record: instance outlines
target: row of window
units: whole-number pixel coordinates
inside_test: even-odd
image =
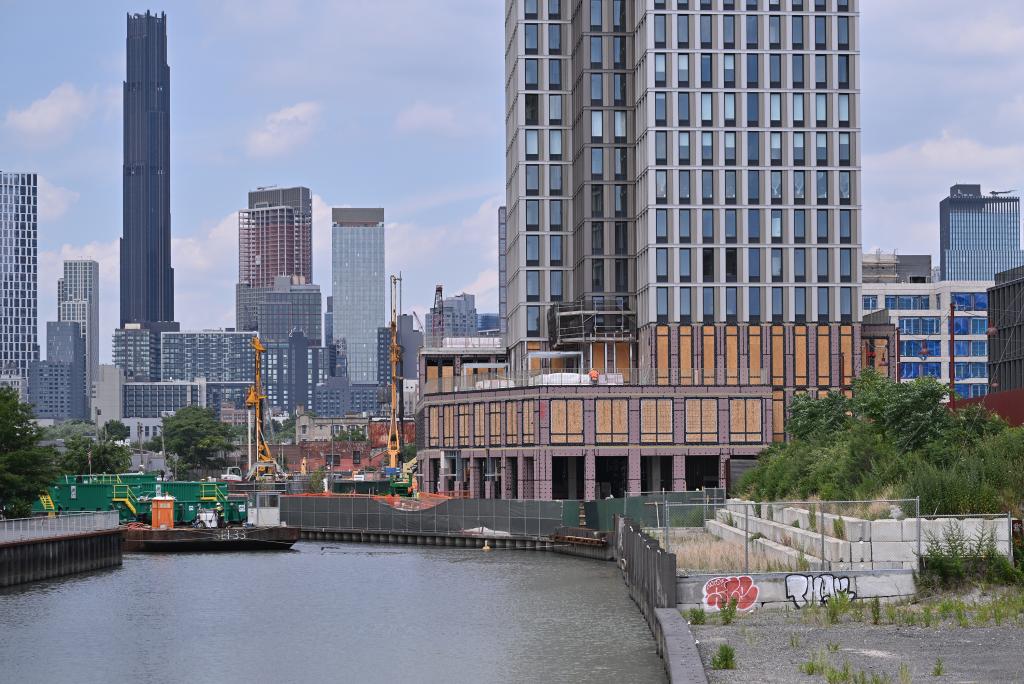
[[[734,248],[704,248],[700,250],[685,248],[675,250],[658,247],[655,251],[655,272],[656,282],[702,282],[709,283],[762,282],[762,266],[768,261],[771,282],[810,282],[829,283],[835,275],[832,263],[838,250],[838,268],[839,282],[852,283],[852,249],[831,250],[825,247],[812,250],[797,248],[791,250],[751,248],[744,250]],[[670,275],[670,251],[677,251],[678,270]],[[747,252],[747,267],[744,273],[740,273],[741,253]],[[814,255],[814,272],[810,274],[809,251]]]
[[[852,204],[854,176],[852,171],[835,171],[820,170],[814,171],[814,188],[809,188],[811,172],[798,170],[789,171],[775,170],[764,172],[757,170],[747,170],[745,175],[735,170],[713,171],[704,169],[699,173],[686,169],[674,170],[656,169],[654,173],[654,195],[656,204],[690,204],[695,202],[694,191],[699,190],[701,204],[740,204],[758,205],[768,199],[773,204],[806,204],[813,197],[815,204],[833,204],[836,190],[838,190],[838,203],[842,205]],[[527,195],[531,194],[529,165],[527,165]],[[676,176],[675,193],[670,192],[670,179]],[[534,185],[534,194],[539,194],[538,180]],[[559,188],[562,181],[559,173]],[[699,188],[693,187],[699,181]],[[536,172],[534,178],[540,178]]]
[[[820,209],[813,211],[814,225],[810,225],[810,210],[801,209],[787,210],[773,209],[768,212],[769,221],[767,231],[762,231],[763,210],[751,209],[700,210],[700,230],[698,235],[693,224],[696,210],[684,209],[673,212],[658,207],[655,211],[655,242],[660,244],[672,241],[671,236],[676,234],[670,223],[674,215],[678,232],[678,243],[687,244],[696,242],[733,244],[742,242],[743,233],[741,227],[745,226],[745,243],[758,244],[768,240],[774,244],[788,243],[801,244],[810,242],[852,244],[852,211],[848,209],[832,210]]]
[[[695,9],[708,10],[784,11],[787,5],[790,11],[806,11],[825,12],[830,11],[847,12],[851,11],[851,0],[791,0],[787,3],[782,0],[716,0],[654,0],[654,10],[666,10],[670,9],[685,10]],[[604,31],[605,9],[610,8],[611,29],[615,31],[626,31],[625,3],[630,0],[589,0],[590,13],[589,26],[592,31]],[[547,0],[543,5],[547,9],[544,18],[551,20],[567,19],[563,0]],[[528,20],[539,19],[543,0],[523,0],[524,18]]]
[[[906,317],[900,316],[899,321],[899,330],[901,334],[928,335],[934,335],[944,333],[944,328],[948,328],[948,320],[938,316],[926,316]],[[980,316],[976,317],[956,316],[954,320],[953,332],[957,335],[986,335],[988,330],[988,319]]]
[[[766,49],[783,49],[784,45],[793,50],[815,49],[820,50],[829,49],[830,19],[825,16],[808,17],[801,15],[792,15],[788,24],[788,35],[783,35],[787,23],[782,16],[747,14],[738,23],[736,15],[701,15],[697,18],[687,14],[670,15],[656,14],[652,17],[654,46],[656,50],[673,46],[679,49],[688,49],[699,46],[704,49],[732,49],[739,45],[751,50]],[[851,17],[837,16],[835,22],[835,49],[844,50],[850,49]],[[813,28],[813,36],[807,36],[808,28]],[[739,28],[743,28],[743,36],[739,36]]]
[[[831,55],[821,54],[808,55],[794,54],[787,60],[780,54],[745,53],[745,60],[735,53],[653,53],[653,75],[655,87],[696,88],[736,88],[738,84],[745,88],[800,89],[811,88],[822,90],[831,88],[850,89],[852,81],[852,57],[846,54]],[[561,63],[559,59],[549,59],[549,84],[561,82],[561,67],[550,65]],[[600,100],[593,87],[602,88],[593,78],[601,79],[601,73],[591,73],[591,100]],[[527,59],[527,89],[531,89],[529,75],[537,73],[537,65],[529,66],[535,60]],[[675,63],[675,78],[670,81],[669,74],[673,59]]]
[[[926,340],[900,340],[900,357],[937,357],[944,356],[940,340],[930,339]],[[956,340],[953,344],[952,349],[953,355],[957,357],[973,356],[988,357],[988,342],[984,340]],[[947,351],[951,348],[947,346]]]
[[[837,320],[833,299],[833,290],[839,290],[838,320],[847,322],[852,320],[852,288],[844,287],[837,288],[821,287],[815,288],[797,287],[787,288],[778,287],[766,288],[752,286],[747,288],[746,310],[741,312],[741,287],[704,287],[700,288],[680,287],[676,296],[671,292],[678,288],[660,287],[655,288],[656,319],[658,323],[680,322],[688,324],[699,320],[705,323],[713,323],[717,321],[736,322],[743,320],[754,322],[764,321],[782,322],[788,319],[801,323],[815,320],[823,323]],[[788,318],[785,297],[786,288],[792,292],[792,302]],[[815,294],[817,303],[816,316],[810,297]],[[766,293],[770,297],[771,311],[763,310],[769,302],[765,300]],[[700,296],[700,312],[695,311],[696,296]],[[679,308],[671,307],[672,303],[677,303]]]
[[[810,133],[799,131],[785,133],[749,131],[745,134],[732,131],[670,131],[656,130],[652,132],[654,144],[654,164],[659,165],[679,164],[685,166],[697,164],[735,166],[739,163],[754,166],[768,165],[781,166],[787,163],[794,166],[849,166],[853,155],[851,134],[847,132],[830,133],[824,132]],[[526,156],[539,154],[539,134],[536,130],[526,129]],[[557,150],[561,155],[562,143],[561,129],[551,129],[549,133],[548,151],[552,154]],[[676,153],[672,156],[669,152],[673,140]],[[590,142],[604,142],[598,135]],[[787,158],[783,151],[788,149],[790,153]],[[599,117],[601,112],[592,112]]]
[[[900,361],[900,379],[912,379],[924,377],[942,378],[943,363],[938,361],[926,361],[922,362]],[[986,362],[954,362],[955,379],[959,380],[974,379],[988,379],[988,367]]]
[[[863,306],[866,311],[879,310],[879,301],[884,302],[884,308],[891,310],[925,310],[935,308],[942,308],[941,296],[935,294],[934,307],[931,295],[886,295],[880,299],[879,295],[863,295]],[[952,297],[952,303],[957,311],[988,311],[988,294],[984,292],[953,292]]]
[[[629,426],[630,399],[598,399],[591,402],[594,419],[592,432],[585,428],[584,412],[588,409],[583,399],[553,399],[548,401],[549,429],[547,445],[580,445],[591,443],[600,445],[651,444],[675,444],[674,419],[676,412],[682,413],[683,441],[689,444],[716,444],[723,438],[729,443],[759,443],[763,441],[764,407],[760,399],[730,399],[696,398],[690,399],[646,398],[634,403],[633,410],[639,409],[639,431],[631,436]],[[431,448],[501,446],[533,446],[538,440],[537,400],[515,400],[432,406],[427,409],[427,446]],[[719,424],[720,403],[729,408],[728,428],[720,435]]]
[[[731,127],[744,120],[740,117],[745,114],[747,127],[754,126],[803,128],[812,126],[829,128],[832,124],[831,113],[835,115],[835,126],[839,128],[850,128],[851,104],[850,95],[845,93],[832,94],[820,93],[811,94],[803,93],[792,93],[788,97],[781,93],[769,93],[767,98],[768,116],[764,118],[761,106],[763,93],[746,93],[746,110],[739,114],[737,93],[726,92],[718,93],[701,92],[698,100],[697,93],[682,91],[676,93],[674,113],[667,110],[672,99],[669,93],[657,91],[654,95],[654,117],[656,126],[666,126],[675,125],[680,127],[703,126]],[[748,137],[748,149],[759,148],[760,144],[752,145]],[[699,111],[692,111],[695,106],[699,107]],[[786,101],[790,106],[785,109]]]

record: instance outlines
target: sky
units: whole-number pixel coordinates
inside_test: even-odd
[[[505,194],[504,0],[337,0],[179,0],[165,7],[109,2],[0,0],[0,63],[5,65],[0,93],[0,170],[39,173],[39,317],[41,346],[46,321],[56,319],[56,282],[66,258],[95,258],[101,263],[100,356],[107,363],[119,312],[118,240],[122,230],[122,83],[124,78],[126,13],[167,10],[171,77],[171,205],[176,317],[186,330],[234,325],[234,284],[237,279],[237,213],[254,187],[306,185],[314,192],[313,280],[330,295],[330,207],[384,206],[387,272],[403,273],[403,306],[425,311],[439,282],[447,293],[476,293],[479,311],[497,311],[497,212]],[[984,190],[1024,189],[1024,19],[1017,0],[861,0],[861,90],[864,248],[938,254],[938,203],[954,182],[981,183]]]

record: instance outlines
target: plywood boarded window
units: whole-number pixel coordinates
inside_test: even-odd
[[[649,444],[671,444],[673,440],[673,399],[642,399],[640,420],[641,442]]]
[[[765,384],[767,379],[762,376],[762,345],[761,326],[757,325],[751,325],[748,329],[748,350],[749,372],[749,384],[754,385]]]
[[[470,446],[470,424],[471,404],[461,404],[457,406],[458,424],[458,446],[463,447]]]
[[[771,384],[774,386],[781,386],[785,385],[785,371],[784,330],[782,326],[771,326]]]
[[[794,326],[794,382],[797,387],[807,387],[809,382],[808,375],[808,331],[807,326]]]
[[[550,440],[551,444],[583,444],[583,400],[567,400],[551,399],[550,404]]]
[[[739,371],[740,367],[739,358],[739,346],[738,327],[734,325],[726,326],[725,333],[725,359],[726,381],[726,385],[735,385],[739,384]]]
[[[741,443],[760,442],[762,434],[762,403],[760,399],[740,399],[730,399],[730,441]]]
[[[440,437],[441,432],[440,417],[440,407],[436,406],[431,406],[428,410],[428,421],[429,425],[428,446],[437,448],[441,446]]]
[[[500,446],[502,443],[502,431],[501,427],[502,417],[502,404],[499,402],[489,402],[490,431],[490,446]]]
[[[830,330],[828,326],[819,326],[817,329],[817,385],[821,387],[827,387],[831,385],[831,359]]]
[[[486,404],[482,403],[477,403],[473,405],[474,446],[481,447],[486,445]]]
[[[781,442],[785,441],[785,400],[783,391],[774,391],[772,394],[772,442]]]
[[[679,328],[679,384],[686,386],[693,385],[695,381],[693,367],[693,330],[691,326],[684,325]]]
[[[854,360],[853,351],[853,331],[852,326],[845,325],[840,328],[841,378],[839,383],[843,386],[849,386],[852,382],[854,368],[853,367]]]
[[[510,401],[505,404],[506,414],[506,445],[511,446],[515,446],[519,445],[519,415],[518,417],[519,402],[515,401]]]
[[[456,428],[455,423],[456,414],[454,405],[446,405],[442,407],[443,425],[443,445],[446,447],[455,447]]]
[[[596,443],[601,444],[624,444],[628,442],[628,399],[597,399],[596,404]]]
[[[522,439],[521,441],[523,445],[533,445],[535,442],[535,422],[536,400],[526,400],[522,402]]]
[[[670,375],[669,368],[671,364],[670,359],[669,328],[666,326],[657,326],[655,331],[656,345],[655,361],[656,375],[656,381],[658,385],[664,385],[668,384]]]
[[[455,387],[454,366],[450,365],[443,365],[441,368],[441,377],[442,391],[447,392],[454,391]]]
[[[691,443],[716,443],[718,439],[718,403],[716,399],[687,399],[685,407],[686,442]]]
[[[715,384],[716,380],[715,375],[716,358],[715,329],[714,325],[704,325],[702,335],[703,335],[702,356],[702,372],[703,370],[702,384],[709,385]]]

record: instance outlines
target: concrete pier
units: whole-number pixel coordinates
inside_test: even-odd
[[[116,529],[6,542],[0,542],[0,588],[67,575],[122,565],[121,531]]]

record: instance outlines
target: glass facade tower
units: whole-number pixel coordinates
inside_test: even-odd
[[[37,227],[37,175],[28,173],[5,173],[0,170],[0,374],[26,378],[31,362],[39,360],[37,293],[38,278]]]
[[[384,208],[334,208],[332,212],[332,321],[334,341],[347,360],[348,377],[353,384],[377,384],[377,329],[384,324],[385,297],[384,250]]]
[[[940,202],[940,267],[942,280],[993,280],[997,273],[1024,265],[1024,252],[1021,248],[1020,215],[1020,201],[1018,197],[999,192],[990,193],[987,197],[982,195],[980,185],[960,185],[951,186],[949,196]]]

